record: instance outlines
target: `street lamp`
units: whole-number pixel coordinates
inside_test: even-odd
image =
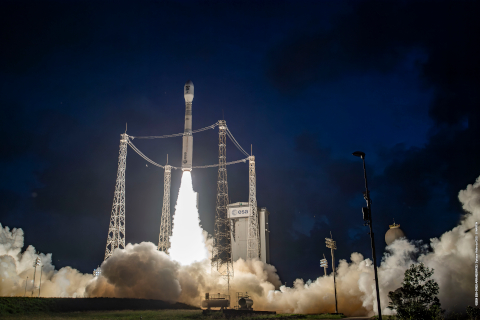
[[[320,262],[320,267],[323,267],[324,269],[324,276],[326,276],[326,270],[328,267],[328,263],[327,258],[326,260],[324,253],[323,255],[324,259],[321,259]]]
[[[333,276],[334,282],[335,303],[335,314],[338,314],[337,301],[336,283],[335,276],[335,267],[334,250],[338,249],[337,248],[336,245],[336,241],[334,241],[332,236],[331,234],[331,238],[325,238],[326,242],[326,247],[331,249],[332,261]]]
[[[26,295],[27,286],[28,280],[28,275],[26,279],[25,289],[24,298]]]
[[[42,264],[41,269],[40,281],[39,290],[38,297],[40,297],[41,283],[42,276],[43,272],[43,266]]]
[[[366,170],[365,161],[365,152],[357,151],[353,153],[354,156],[359,157],[363,160],[363,164],[365,184],[366,191],[364,194],[364,198],[367,203],[367,207],[362,207],[363,216],[364,222],[365,220],[365,225],[368,225],[370,229],[371,244],[372,250],[374,268],[376,291],[378,311],[379,320],[382,320],[381,311],[380,298],[378,281],[377,268],[374,237],[374,234],[372,226],[371,205],[371,200],[369,196],[369,192],[368,187]]]
[[[32,291],[32,295],[33,297],[35,286],[35,281],[36,267],[39,266],[40,266],[41,261],[39,257],[37,255],[37,257],[33,265],[34,269],[33,286]]]
[[[95,277],[99,277],[101,274],[101,270],[99,266],[98,265],[97,269],[94,269],[93,274]]]

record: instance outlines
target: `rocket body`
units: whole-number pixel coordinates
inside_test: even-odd
[[[185,109],[185,120],[183,140],[182,149],[182,171],[192,171],[193,140],[192,131],[192,105],[194,94],[194,85],[190,80],[186,82],[184,87]]]

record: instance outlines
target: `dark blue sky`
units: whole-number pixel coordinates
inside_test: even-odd
[[[350,155],[355,150],[365,151],[373,202],[372,209],[379,257],[384,253],[384,235],[394,218],[410,238],[428,241],[455,226],[462,212],[457,199],[458,191],[480,175],[479,48],[479,6],[477,1],[195,1],[2,1],[0,5],[0,132],[0,224],[25,229],[25,242],[44,252],[52,252],[56,267],[71,266],[88,273],[103,261],[117,168],[119,137],[128,121],[129,135],[158,135],[182,132],[184,111],[183,84],[190,78],[195,84],[193,128],[198,129],[214,123],[224,115],[231,132],[246,150],[251,143],[257,160],[257,196],[259,205],[270,209],[271,262],[276,266],[283,281],[290,283],[297,277],[314,278],[322,274],[318,261],[326,251],[324,240],[331,230],[338,243],[337,258],[346,259],[356,250],[371,258],[369,237],[361,215],[364,186],[361,160]],[[129,148],[126,178],[126,242],[158,241],[163,191],[163,170],[151,167]],[[194,170],[194,189],[200,193],[200,214],[204,228],[212,234],[217,174],[215,169]],[[168,153],[171,165],[180,164],[181,137],[162,140],[134,141],[138,148],[155,161],[164,163]],[[194,166],[218,162],[218,131],[212,130],[194,135]],[[248,200],[248,171],[245,163],[227,167],[231,202]],[[175,170],[172,179],[172,205],[176,200],[181,174]],[[242,159],[242,154],[228,143],[227,161]]]

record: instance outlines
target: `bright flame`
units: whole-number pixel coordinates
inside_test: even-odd
[[[171,245],[169,252],[172,259],[183,265],[189,265],[196,261],[201,261],[208,258],[208,254],[203,235],[198,212],[196,205],[196,194],[193,189],[191,172],[185,171],[183,174],[177,202],[175,214],[173,218],[173,224],[172,235],[170,239]]]

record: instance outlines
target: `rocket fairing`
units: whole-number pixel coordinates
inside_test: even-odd
[[[183,140],[182,153],[182,171],[191,171],[192,169],[193,140],[192,131],[192,104],[194,96],[194,85],[190,80],[186,82],[184,87],[185,109],[185,120]]]

